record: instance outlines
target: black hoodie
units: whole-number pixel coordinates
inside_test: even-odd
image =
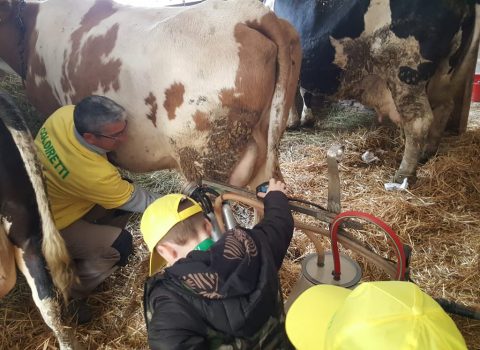
[[[293,231],[293,220],[286,197],[281,191],[271,191],[265,198],[265,218],[251,230],[238,228],[228,232],[207,251],[193,251],[163,272],[155,275],[146,281],[144,303],[149,345],[154,349],[289,349],[290,345],[285,334],[283,304],[280,291],[278,272],[291,239]]]

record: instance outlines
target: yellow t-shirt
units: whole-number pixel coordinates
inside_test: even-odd
[[[74,105],[68,105],[59,109],[50,116],[39,131],[35,139],[35,143],[39,152],[39,157],[43,165],[47,183],[47,191],[57,229],[63,229],[82,217],[97,204],[107,209],[119,207],[126,203],[130,198],[134,190],[134,186],[121,178],[117,168],[108,161],[106,155],[99,154],[82,145],[75,135],[73,117]]]

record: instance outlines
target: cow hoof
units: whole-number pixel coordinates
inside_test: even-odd
[[[435,151],[428,151],[422,152],[422,153],[419,158],[418,162],[422,165],[426,164],[431,158],[435,157],[437,153],[437,149],[433,150]]]
[[[72,321],[78,325],[89,323],[92,319],[92,312],[90,308],[85,299],[73,299],[69,304],[67,310],[72,319]]]
[[[313,128],[315,124],[315,120],[313,119],[310,119],[306,120],[302,120],[301,125],[302,128]]]
[[[393,179],[393,182],[400,184],[402,184],[404,181],[406,177],[408,184],[409,185],[413,185],[417,180],[417,179],[416,175],[406,175],[397,171]]]
[[[291,131],[296,130],[298,130],[300,127],[300,121],[297,121],[287,125],[287,130]]]

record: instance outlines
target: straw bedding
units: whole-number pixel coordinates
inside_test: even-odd
[[[411,265],[411,277],[425,291],[435,297],[442,297],[469,306],[480,306],[480,105],[472,105],[468,131],[460,137],[445,137],[437,156],[419,169],[417,182],[404,192],[386,192],[382,184],[389,181],[401,159],[403,142],[399,130],[389,127],[372,125],[372,113],[356,105],[339,104],[328,110],[326,119],[319,121],[314,131],[305,130],[286,133],[281,146],[281,167],[291,195],[325,205],[327,196],[327,183],[326,150],[331,143],[337,141],[346,146],[345,155],[340,164],[343,210],[357,210],[374,214],[390,225],[413,250]],[[142,309],[143,283],[146,277],[148,252],[142,242],[138,228],[139,215],[134,215],[128,226],[135,237],[136,251],[128,266],[111,276],[89,299],[96,317],[92,323],[75,329],[77,336],[87,349],[146,349],[147,345]],[[19,276],[16,288],[0,302],[0,349],[57,349],[56,340],[44,323],[32,300],[28,286],[23,277]],[[313,251],[313,247],[301,232],[296,232],[280,274],[285,297],[289,293],[298,276],[302,257]],[[180,190],[182,178],[175,171],[162,171],[135,177],[137,181],[159,192],[166,193]],[[453,317],[471,349],[480,349],[480,322],[458,317]],[[0,86],[13,94],[22,109],[31,121],[37,119],[36,113],[25,101],[21,87],[16,79],[8,76],[0,80]],[[387,257],[391,257],[381,232],[367,225],[363,231],[356,231],[355,235]],[[364,280],[386,278],[380,271],[353,254],[364,270]],[[361,154],[370,149],[380,160],[367,166],[361,159]],[[39,126],[37,121],[30,125],[35,132]],[[325,246],[328,250],[328,241],[324,239]]]

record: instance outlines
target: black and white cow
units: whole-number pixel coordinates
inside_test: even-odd
[[[477,55],[479,38],[478,0],[307,0],[300,1],[282,0],[267,0],[266,5],[272,7],[277,15],[291,22],[300,34],[303,52],[300,82],[304,103],[302,122],[307,124],[312,118],[310,107],[311,94],[328,96],[334,99],[355,99],[367,106],[374,108],[380,118],[387,116],[405,131],[405,150],[401,164],[396,174],[396,181],[415,176],[418,161],[426,160],[436,152],[443,132],[450,119],[449,129],[456,132],[465,132],[468,115],[472,79]],[[289,125],[299,124],[298,114],[292,112]]]
[[[16,280],[16,265],[24,275],[31,289],[33,298],[43,318],[57,338],[61,349],[75,349],[77,344],[69,328],[64,327],[61,316],[61,307],[54,287],[54,283],[65,298],[73,277],[68,254],[63,240],[56,229],[50,212],[43,181],[41,167],[37,161],[33,140],[23,120],[19,111],[8,96],[0,91],[0,297],[4,296],[14,287]]]

